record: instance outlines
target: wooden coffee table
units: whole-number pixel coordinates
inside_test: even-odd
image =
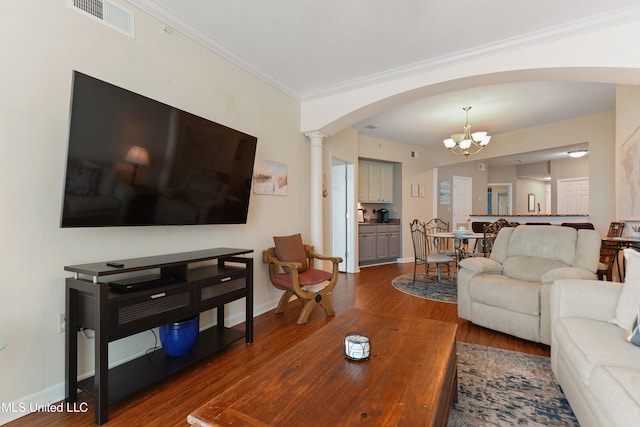
[[[457,401],[456,339],[457,324],[424,319],[398,318],[354,309],[346,313],[337,314],[326,326],[274,359],[270,364],[249,375],[190,414],[187,419],[191,426],[293,426],[297,425],[316,426],[354,425],[364,421],[369,425],[445,426],[452,400]],[[344,358],[343,345],[345,334],[357,331],[370,338],[371,358],[365,361],[351,361]]]

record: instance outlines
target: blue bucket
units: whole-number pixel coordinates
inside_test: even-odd
[[[160,326],[159,330],[161,343],[164,350],[169,356],[180,356],[188,354],[192,349],[196,342],[199,331],[199,316],[180,321],[167,324]]]

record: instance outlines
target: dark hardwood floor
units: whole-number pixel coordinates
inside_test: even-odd
[[[306,325],[296,326],[295,321],[299,313],[300,304],[293,300],[284,314],[276,315],[271,311],[254,318],[255,338],[253,345],[246,345],[244,341],[236,342],[224,352],[151,388],[110,405],[108,426],[187,426],[186,417],[190,412],[244,377],[250,372],[268,364],[275,357],[300,340],[312,334],[333,319],[326,317],[320,306],[315,309]],[[337,316],[353,307],[402,316],[436,319],[458,324],[458,341],[548,356],[550,347],[526,341],[476,326],[457,317],[457,305],[430,301],[407,295],[398,291],[391,286],[391,280],[396,276],[413,272],[413,263],[401,264],[390,264],[363,268],[359,274],[341,274],[339,282],[330,298]],[[47,412],[33,413],[6,425],[11,427],[22,426],[94,426],[93,399],[85,394],[79,394],[79,402],[85,402],[90,406],[87,413],[59,413]]]

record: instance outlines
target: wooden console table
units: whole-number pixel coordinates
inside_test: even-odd
[[[250,426],[345,426],[360,425],[393,426],[446,426],[451,400],[457,401],[456,324],[426,319],[404,319],[353,309],[334,317],[321,329],[297,344],[256,372],[251,372],[243,379],[190,414],[187,419],[191,426],[202,427],[239,425]],[[345,359],[343,348],[345,334],[358,330],[371,340],[371,358],[366,361],[352,361]]]
[[[253,342],[253,258],[241,256],[254,252],[249,249],[217,248],[213,249],[132,259],[117,260],[123,267],[113,267],[104,262],[63,267],[65,271],[73,272],[75,276],[66,279],[65,390],[66,402],[77,402],[77,387],[95,397],[95,422],[100,425],[108,421],[108,404],[167,377],[223,349],[233,342],[245,337],[247,344]],[[167,356],[162,349],[110,369],[108,367],[108,343],[164,324],[182,320],[213,308],[217,308],[217,325],[201,332],[194,348],[188,355],[177,357]],[[95,376],[78,382],[77,368],[78,332],[83,329],[95,330]],[[244,330],[224,327],[224,304],[242,298],[246,299],[246,326]],[[112,290],[107,281],[99,281],[106,276],[141,272],[139,281],[144,281],[147,287],[123,292]],[[159,275],[149,275],[153,271],[159,270]],[[218,262],[211,266],[213,260]]]

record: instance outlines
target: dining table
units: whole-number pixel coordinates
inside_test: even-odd
[[[468,241],[471,240],[485,239],[484,233],[478,233],[471,231],[457,231],[455,232],[442,232],[430,233],[429,236],[434,239],[445,239],[453,241],[453,247],[455,251],[457,264],[458,265],[461,260],[468,257],[473,251],[469,252],[468,247]],[[440,246],[436,244],[434,245],[436,248]]]

